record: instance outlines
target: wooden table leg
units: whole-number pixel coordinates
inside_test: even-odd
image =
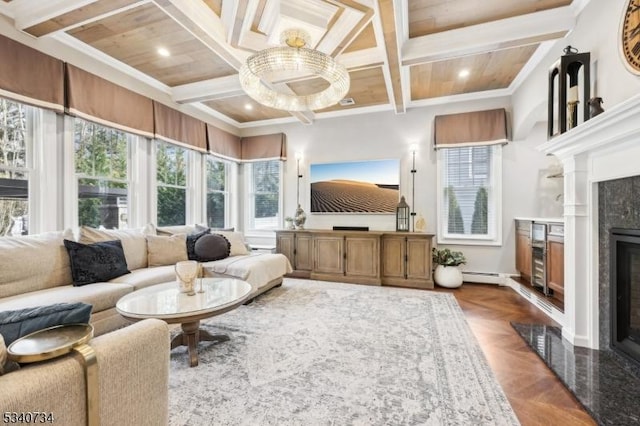
[[[200,328],[199,335],[199,341],[209,341],[213,342],[218,343],[224,342],[230,340],[229,336],[228,335],[220,334],[212,334],[207,331],[208,330],[201,329]]]
[[[203,329],[200,329],[200,321],[181,324],[182,332],[174,337],[171,342],[171,349],[181,346],[187,346],[191,367],[197,366],[199,362],[197,348],[198,343],[202,341],[209,341],[219,343],[229,340],[229,336],[220,334],[214,335]]]

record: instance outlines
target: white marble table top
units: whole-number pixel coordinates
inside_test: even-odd
[[[241,304],[249,297],[252,288],[249,283],[237,279],[227,278],[202,278],[202,284],[203,292],[197,292],[193,295],[188,295],[180,292],[177,282],[173,281],[144,288],[123,296],[116,304],[117,311],[126,318],[133,319],[155,318],[164,320],[168,322],[182,322],[194,317],[205,317],[212,316],[225,312]]]

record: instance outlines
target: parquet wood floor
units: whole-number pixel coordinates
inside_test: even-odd
[[[522,425],[558,425],[567,426],[596,424],[575,398],[538,357],[534,354],[510,325],[510,321],[558,325],[510,288],[493,285],[473,284],[465,283],[462,287],[454,290],[439,288],[435,291],[454,293],[497,379],[502,387]]]

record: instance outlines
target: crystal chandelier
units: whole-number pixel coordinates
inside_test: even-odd
[[[286,46],[265,49],[250,56],[240,69],[239,74],[240,82],[243,89],[250,97],[261,104],[274,108],[289,111],[301,111],[322,109],[338,103],[349,92],[350,80],[349,75],[345,67],[339,64],[331,57],[322,52],[304,47],[308,44],[310,37],[306,31],[297,29],[283,31],[280,39]],[[310,76],[321,77],[329,83],[328,87],[321,91],[307,95],[297,95],[274,90],[266,78],[284,72],[294,72],[302,76]]]

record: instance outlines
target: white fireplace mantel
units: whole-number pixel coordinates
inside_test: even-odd
[[[563,328],[563,336],[573,344],[597,349],[599,345],[598,246],[598,201],[597,182],[640,175],[640,94],[608,110],[596,117],[540,145],[538,149],[548,154],[555,155],[564,165],[565,271],[565,310]]]

